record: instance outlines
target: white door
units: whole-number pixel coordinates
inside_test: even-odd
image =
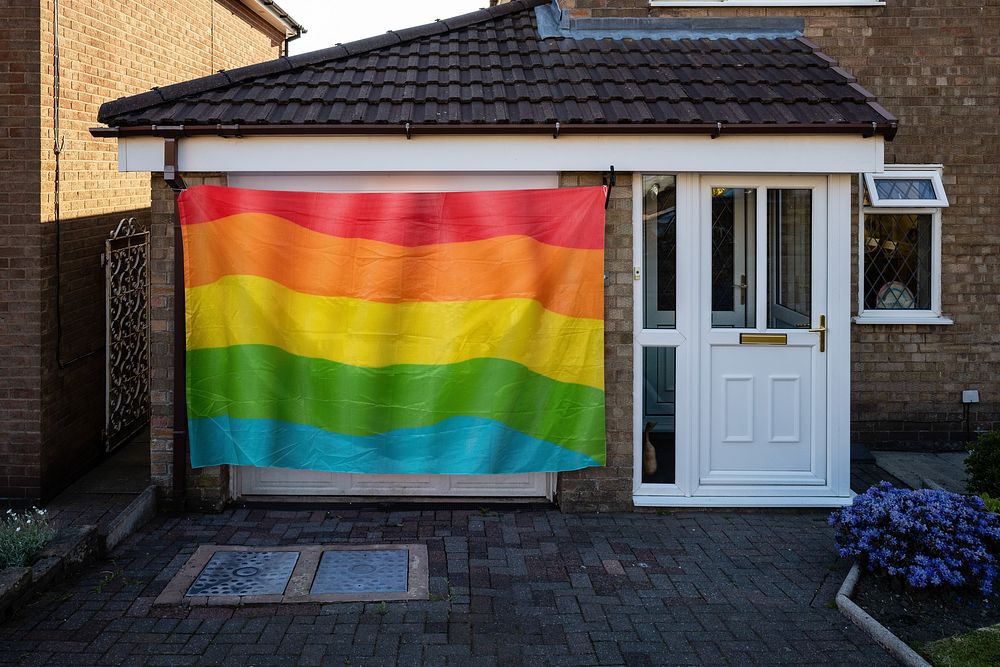
[[[762,493],[762,486],[819,486],[828,484],[826,422],[827,364],[825,321],[827,309],[826,179],[795,178],[764,180],[713,177],[701,179],[700,265],[701,281],[699,312],[702,345],[700,363],[702,419],[698,471],[698,495],[731,495]]]
[[[233,466],[232,493],[235,498],[251,496],[353,496],[446,497],[552,497],[556,475],[548,473],[535,473],[504,475],[369,475]],[[442,173],[429,174],[407,173],[281,174],[228,174],[228,184],[233,187],[281,190],[326,192],[469,191],[513,189],[550,188],[558,186],[558,175],[553,173]]]

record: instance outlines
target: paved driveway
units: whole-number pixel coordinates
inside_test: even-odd
[[[850,625],[831,604],[847,565],[836,561],[824,512],[692,512],[656,514],[574,515],[551,510],[467,511],[294,511],[230,510],[218,515],[161,516],[73,581],[47,593],[0,627],[0,663],[51,665],[372,665],[740,665],[890,665],[891,659]],[[153,607],[151,603],[199,544],[275,545],[419,541],[428,544],[432,601],[220,608]]]

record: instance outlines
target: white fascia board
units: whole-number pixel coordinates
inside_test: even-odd
[[[607,171],[612,164],[619,171],[659,171],[713,173],[788,173],[819,174],[881,172],[884,166],[884,138],[850,135],[737,135],[715,139],[700,135],[610,135],[564,136],[557,139],[535,136],[456,136],[404,137],[389,136],[311,136],[226,138],[211,136],[184,137],[178,141],[179,170],[185,172],[401,172]],[[119,138],[125,149],[120,151],[119,170],[163,172],[163,139],[152,137]]]
[[[273,11],[265,4],[257,0],[239,0],[240,3],[267,23],[287,37],[295,34],[295,30],[291,26],[286,23]]]

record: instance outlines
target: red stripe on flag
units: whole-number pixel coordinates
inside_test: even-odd
[[[345,238],[365,238],[408,247],[480,240],[501,236],[519,235],[531,237],[542,243],[571,248],[602,249],[605,188],[599,186],[556,189],[434,193],[318,193],[240,189],[215,186],[195,186],[182,193],[181,223],[189,226],[247,212],[266,212],[318,232]]]

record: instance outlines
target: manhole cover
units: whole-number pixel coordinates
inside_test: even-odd
[[[389,545],[384,544],[275,546],[250,548],[236,545],[209,545],[200,545],[154,601],[155,605],[189,605],[193,606],[226,605],[397,600],[419,600],[428,598],[427,546],[423,544]]]
[[[214,554],[185,594],[189,596],[218,596],[279,595],[283,593],[299,556],[299,552],[291,551],[265,552],[241,551],[219,551]]]
[[[310,591],[312,595],[369,592],[407,592],[408,586],[409,551],[404,549],[389,549],[385,550],[344,550],[324,551]]]

